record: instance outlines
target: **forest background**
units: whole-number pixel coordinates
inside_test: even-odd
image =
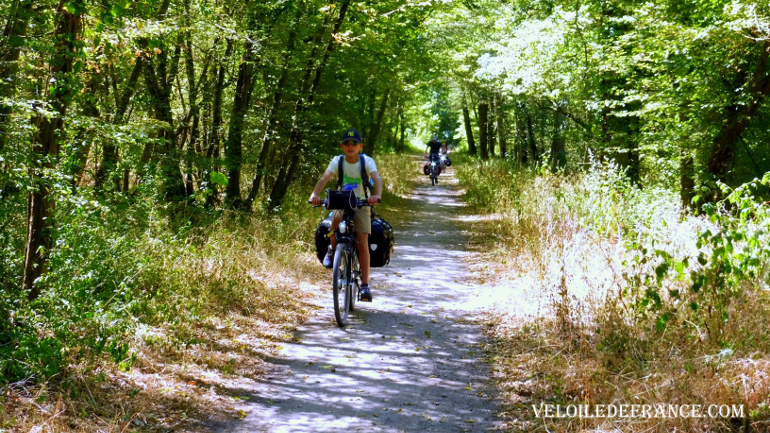
[[[519,312],[497,311],[489,330],[499,343],[493,362],[513,413],[525,411],[514,395],[512,360],[529,344],[538,369],[557,379],[529,392],[530,397],[601,402],[629,399],[745,404],[751,412],[744,422],[762,422],[769,417],[767,284],[770,115],[770,5],[764,0],[628,1],[613,0],[515,1],[318,0],[220,2],[212,0],[69,1],[15,0],[0,3],[0,341],[0,399],[7,401],[30,387],[77,400],[97,371],[128,371],[142,363],[140,346],[187,348],[200,343],[194,328],[216,325],[226,315],[261,318],[271,339],[307,314],[268,278],[289,268],[313,274],[306,262],[308,237],[317,216],[305,203],[311,184],[335,153],[338,134],[353,125],[363,132],[366,153],[382,160],[388,205],[395,207],[410,174],[403,154],[422,147],[433,132],[468,157],[458,158],[458,175],[467,190],[465,200],[489,219],[478,227],[494,279],[510,289],[546,293],[549,315],[524,318]],[[233,362],[207,360],[210,366],[232,370]]]

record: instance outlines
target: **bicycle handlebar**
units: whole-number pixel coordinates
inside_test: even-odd
[[[368,206],[370,206],[368,200],[357,200],[357,206],[358,208]],[[321,207],[325,207],[326,205],[326,200],[324,199],[320,205],[313,205],[314,208]],[[381,199],[377,199],[376,203],[381,203]],[[312,200],[308,200],[308,204],[312,204]]]

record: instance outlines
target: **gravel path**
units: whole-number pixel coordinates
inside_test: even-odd
[[[283,346],[282,357],[271,360],[277,368],[265,379],[237,392],[246,399],[244,419],[221,426],[221,432],[337,432],[341,431],[402,432],[477,432],[498,430],[500,423],[494,414],[496,407],[482,350],[483,335],[480,329],[466,320],[472,312],[473,287],[469,284],[465,247],[467,239],[462,229],[463,206],[458,185],[451,169],[441,176],[439,185],[432,187],[428,179],[421,179],[407,200],[401,224],[394,225],[396,240],[395,254],[389,266],[372,270],[373,303],[358,303],[346,328],[339,329],[333,319],[330,276],[328,303],[295,332],[297,342]]]

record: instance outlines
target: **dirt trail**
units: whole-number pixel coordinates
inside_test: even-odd
[[[473,287],[469,284],[465,247],[467,239],[461,223],[464,208],[459,196],[460,190],[450,168],[434,188],[426,178],[417,183],[406,203],[401,224],[395,225],[396,247],[390,266],[372,270],[373,303],[358,303],[347,328],[341,329],[334,323],[330,281],[329,295],[315,316],[294,333],[298,341],[284,346],[281,357],[270,360],[277,366],[267,378],[247,388],[232,391],[245,399],[243,420],[219,426],[221,432],[328,432],[351,431],[394,432],[479,432],[499,429],[486,363],[482,359],[483,336],[480,329],[464,320],[472,313]]]

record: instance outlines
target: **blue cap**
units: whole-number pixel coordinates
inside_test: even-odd
[[[361,135],[360,132],[355,129],[351,128],[344,132],[341,142],[344,142],[350,140],[356,141],[358,143],[362,143]]]

